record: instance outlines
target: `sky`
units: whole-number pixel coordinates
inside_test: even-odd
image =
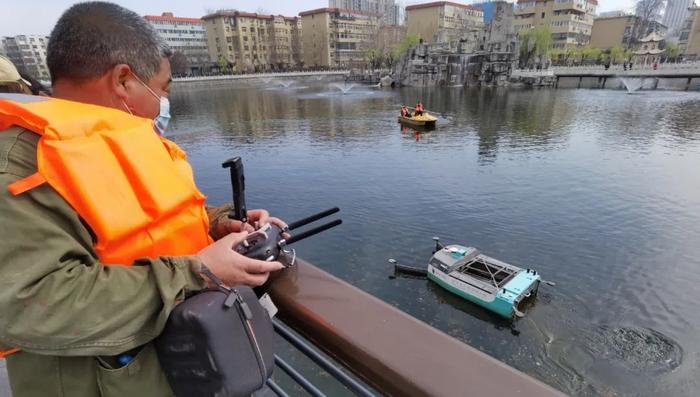
[[[281,14],[287,16],[295,16],[301,11],[324,7],[328,5],[328,0],[261,0],[257,1],[243,0],[111,0],[142,15],[159,15],[163,12],[171,10],[176,16],[191,17],[201,17],[211,10],[225,8],[251,12],[263,11],[267,13]],[[48,35],[56,21],[67,8],[78,1],[72,0],[0,0],[0,36],[11,36],[23,34],[39,34]],[[599,0],[598,12],[622,9],[629,10],[633,8],[634,0]],[[409,0],[402,3],[407,4],[427,2],[430,0],[419,1]],[[474,0],[452,0],[457,2],[470,3],[477,2]]]

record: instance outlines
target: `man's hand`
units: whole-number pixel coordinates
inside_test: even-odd
[[[283,229],[287,226],[285,222],[275,217],[270,217],[269,212],[263,209],[251,210],[247,211],[248,221],[246,224],[239,221],[228,218],[228,214],[233,206],[226,205],[208,211],[210,220],[210,234],[213,239],[217,240],[232,233],[239,233],[244,231],[253,232],[266,223],[270,223]]]
[[[226,236],[200,251],[197,255],[203,263],[207,267],[228,286],[232,286],[244,284],[250,286],[260,286],[266,282],[271,272],[283,269],[284,267],[280,262],[269,262],[252,259],[239,254],[233,248],[242,243],[248,235],[247,231],[239,233],[233,233]],[[209,279],[209,284],[213,284]]]

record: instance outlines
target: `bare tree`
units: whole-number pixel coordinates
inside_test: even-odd
[[[661,18],[661,13],[665,6],[666,0],[637,0],[635,8],[635,14],[638,18],[635,22],[634,30],[632,36],[635,41],[640,39],[651,33],[652,25],[659,21]]]
[[[176,51],[173,55],[170,60],[171,66],[171,71],[173,75],[178,76],[183,76],[188,74],[189,70],[189,62],[186,56],[180,51]]]

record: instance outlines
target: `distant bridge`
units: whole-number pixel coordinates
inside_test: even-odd
[[[612,77],[616,76],[627,77],[700,77],[700,62],[690,62],[686,63],[662,63],[655,69],[650,65],[634,65],[632,69],[626,69],[621,65],[613,65],[606,69],[603,65],[565,67],[557,66],[548,69],[540,70],[517,69],[513,71],[513,77],[546,77],[550,76],[563,77]]]
[[[603,65],[563,67],[554,67],[542,70],[514,70],[511,76],[538,81],[538,85],[543,85],[546,80],[553,82],[555,87],[578,88],[622,88],[620,79],[640,79],[644,82],[643,89],[695,90],[700,82],[700,62],[687,62],[685,63],[660,63],[655,70],[652,65],[633,65],[633,69],[626,69],[621,65],[614,65],[606,69]]]
[[[227,75],[205,76],[174,78],[173,82],[199,82],[210,81],[243,80],[253,79],[270,80],[284,78],[313,77],[322,78],[332,76],[342,76],[344,77],[350,74],[350,70],[337,70],[335,71],[312,71],[294,72],[272,73],[259,73],[245,74]]]

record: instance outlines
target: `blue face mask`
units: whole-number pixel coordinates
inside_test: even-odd
[[[165,133],[171,118],[170,113],[170,105],[168,97],[160,97],[160,112],[158,116],[154,120],[156,128],[161,136],[165,136]]]
[[[158,95],[146,84],[137,76],[133,74],[136,79],[153,95],[159,100],[160,104],[160,111],[158,116],[154,119],[155,127],[157,131],[161,136],[165,136],[165,133],[171,118],[170,113],[170,105],[168,97],[162,97]]]

